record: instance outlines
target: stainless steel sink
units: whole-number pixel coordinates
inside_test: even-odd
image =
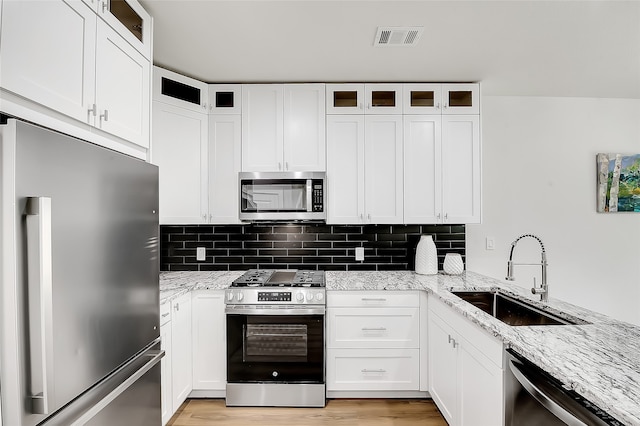
[[[509,325],[514,326],[553,325],[586,324],[588,323],[578,319],[566,319],[545,311],[526,302],[512,297],[499,291],[454,291],[451,293]]]

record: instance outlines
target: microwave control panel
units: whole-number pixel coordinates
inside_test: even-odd
[[[312,212],[322,212],[324,203],[323,201],[324,197],[323,188],[323,180],[319,179],[314,179],[312,182]]]

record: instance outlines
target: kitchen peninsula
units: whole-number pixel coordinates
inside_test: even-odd
[[[512,327],[503,323],[454,295],[450,291],[499,289],[528,299],[534,304],[539,304],[524,289],[472,272],[466,272],[459,276],[442,275],[424,276],[410,271],[366,272],[328,272],[326,274],[326,287],[329,294],[334,291],[425,291],[429,298],[440,300],[478,327],[502,341],[505,347],[511,348],[623,423],[631,425],[640,424],[640,361],[637,356],[640,351],[640,328],[552,298],[546,305],[546,309],[560,316],[580,318],[590,324],[580,325]],[[176,298],[195,290],[222,290],[227,288],[234,279],[241,275],[241,271],[220,272],[161,272],[161,305]]]

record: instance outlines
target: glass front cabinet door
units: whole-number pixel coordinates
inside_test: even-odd
[[[479,84],[439,84],[420,83],[416,84],[404,84],[404,106],[403,110],[404,114],[479,114]]]

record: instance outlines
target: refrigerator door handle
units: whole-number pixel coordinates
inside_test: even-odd
[[[27,243],[29,340],[30,344],[28,365],[30,365],[31,386],[30,390],[31,410],[34,414],[48,414],[53,411],[52,401],[53,387],[53,341],[52,308],[52,234],[51,197],[28,197],[26,207],[26,221]]]

